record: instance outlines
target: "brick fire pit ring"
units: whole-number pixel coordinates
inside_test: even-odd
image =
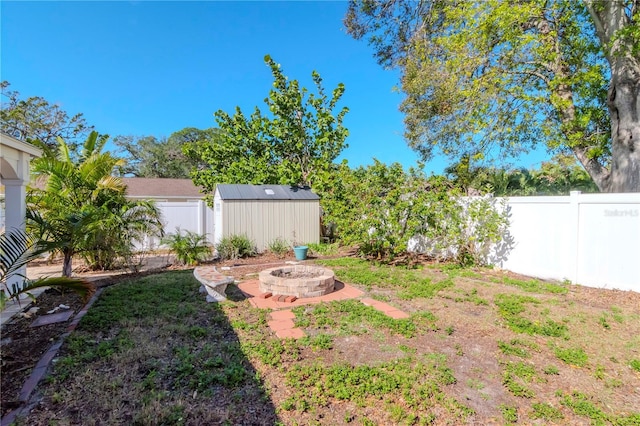
[[[334,291],[335,277],[333,270],[317,266],[309,265],[288,265],[267,269],[259,273],[259,287],[261,292],[276,295],[294,296],[298,298],[313,297],[325,295]]]

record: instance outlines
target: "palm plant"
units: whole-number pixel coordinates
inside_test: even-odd
[[[31,291],[41,287],[54,287],[73,290],[87,300],[95,291],[93,284],[87,281],[65,277],[43,278],[36,280],[30,280],[20,273],[21,268],[48,250],[44,247],[39,245],[24,232],[16,230],[10,233],[0,233],[0,311],[5,307],[7,300],[20,300],[20,296],[24,294],[33,298]],[[16,276],[20,279],[9,285],[8,279]]]
[[[183,232],[178,228],[175,233],[169,234],[162,240],[162,243],[168,245],[170,249],[174,252],[178,261],[184,265],[193,266],[204,260],[211,255],[211,248],[206,240],[206,236],[187,230]]]
[[[148,202],[132,202],[125,198],[125,186],[120,178],[110,174],[124,163],[107,152],[101,152],[108,138],[93,131],[84,143],[79,153],[74,154],[64,140],[58,137],[58,152],[55,156],[51,153],[33,162],[32,167],[35,176],[46,181],[44,189],[33,188],[29,194],[28,226],[48,250],[63,254],[63,276],[71,276],[73,256],[80,254],[96,269],[112,267],[117,257],[125,256],[132,250],[133,238],[145,230],[154,234],[161,234],[160,212]]]
[[[116,266],[115,262],[121,257],[125,261],[133,255],[133,246],[135,242],[142,243],[147,235],[164,235],[160,211],[154,202],[145,200],[131,201],[125,199],[123,194],[119,200],[108,208],[103,206],[95,212],[97,218],[88,225],[88,231],[84,243],[84,249],[81,254],[92,269],[100,269],[104,270],[111,269]]]

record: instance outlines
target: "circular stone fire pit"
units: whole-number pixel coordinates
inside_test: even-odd
[[[334,289],[335,279],[334,273],[332,270],[317,266],[303,265],[290,265],[267,269],[259,273],[259,288],[264,293],[271,293],[274,295],[279,295],[294,296],[298,298],[311,297],[316,297],[331,293]]]

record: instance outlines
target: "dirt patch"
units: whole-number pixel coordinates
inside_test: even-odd
[[[74,293],[62,292],[53,289],[49,289],[38,297],[37,303],[25,307],[25,312],[35,307],[39,308],[37,312],[28,316],[19,314],[2,328],[0,371],[1,385],[2,415],[20,405],[18,399],[22,387],[35,365],[43,354],[66,330],[71,320],[59,323],[32,328],[31,324],[39,317],[61,305],[68,306],[70,311],[77,313],[84,305],[83,300]]]

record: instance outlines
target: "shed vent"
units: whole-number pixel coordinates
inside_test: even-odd
[[[265,189],[265,193],[268,195],[273,195],[275,194],[273,190],[271,189]]]

